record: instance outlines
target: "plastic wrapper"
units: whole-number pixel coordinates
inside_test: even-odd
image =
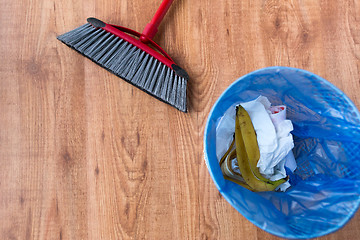
[[[299,239],[305,239],[325,235],[342,227],[353,215],[359,206],[360,194],[360,114],[356,107],[346,95],[327,81],[309,72],[299,69],[280,67],[272,67],[259,70],[244,76],[230,86],[222,95],[215,104],[209,116],[205,130],[204,143],[204,153],[209,172],[216,186],[227,201],[250,221],[262,229],[280,237]],[[216,127],[224,112],[235,102],[249,102],[260,95],[267,97],[273,105],[287,105],[287,118],[292,121],[294,128],[292,132],[294,139],[294,145],[293,153],[296,159],[297,167],[294,173],[289,172],[291,187],[285,192],[269,192],[255,193],[244,188],[223,178],[216,154]]]

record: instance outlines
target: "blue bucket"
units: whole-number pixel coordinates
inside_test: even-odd
[[[217,188],[226,200],[239,212],[251,222],[263,230],[280,237],[295,239],[307,239],[325,235],[337,230],[346,224],[358,209],[360,200],[360,113],[350,99],[340,90],[324,79],[310,72],[300,69],[284,67],[268,67],[248,74],[235,81],[218,99],[209,114],[204,134],[204,151],[206,163],[210,174]],[[287,118],[292,120],[294,127],[293,133],[295,146],[293,151],[298,167],[290,177],[292,187],[285,192],[267,192],[255,193],[224,179],[216,155],[216,129],[219,121],[229,107],[235,103],[246,102],[256,99],[259,95],[266,96],[274,106],[282,104],[287,105]]]

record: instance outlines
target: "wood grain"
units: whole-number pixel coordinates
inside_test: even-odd
[[[314,0],[294,1],[270,0],[176,1],[165,18],[155,39],[190,75],[188,92],[189,114],[184,114],[158,101],[114,76],[56,40],[57,35],[68,31],[84,23],[87,17],[93,16],[140,31],[155,12],[161,0],[108,1],[37,0],[9,1],[0,0],[0,54],[2,61],[0,68],[0,239],[258,239],[280,239],[257,228],[231,207],[216,189],[209,175],[204,161],[202,140],[206,119],[213,104],[223,91],[238,77],[259,68],[278,65],[302,68],[320,75],[340,88],[360,107],[360,0],[355,0]],[[360,217],[358,213],[342,230],[318,239],[360,239]]]

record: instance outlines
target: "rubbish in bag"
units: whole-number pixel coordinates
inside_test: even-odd
[[[339,229],[352,217],[359,207],[360,195],[360,112],[346,95],[326,80],[312,73],[299,69],[283,67],[270,67],[256,71],[242,77],[235,82],[222,94],[213,107],[208,118],[204,134],[204,153],[209,172],[218,190],[231,205],[250,221],[265,231],[284,238],[304,239],[322,236]],[[294,141],[294,147],[293,151],[297,166],[292,176],[290,175],[291,188],[285,192],[267,192],[255,193],[223,178],[216,151],[216,129],[219,121],[229,107],[236,102],[247,102],[255,99],[260,95],[267,97],[273,105],[287,105],[287,118],[291,120],[294,128],[292,132]]]
[[[258,192],[263,191],[273,191],[282,186],[288,179],[286,173],[283,178],[272,181],[268,178],[265,178],[260,172],[258,167],[259,159],[261,158],[260,154],[261,150],[259,147],[258,141],[259,135],[257,136],[252,119],[256,121],[256,113],[251,117],[245,109],[240,105],[236,105],[236,115],[234,123],[235,127],[235,133],[231,144],[224,156],[220,159],[219,164],[224,175],[225,179],[229,178],[240,185],[252,191]],[[235,145],[235,148],[232,146]]]
[[[296,167],[296,163],[291,150],[294,147],[292,135],[290,133],[293,129],[291,121],[286,119],[286,106],[282,105],[278,106],[272,106],[269,100],[263,96],[258,96],[255,100],[243,103],[234,103],[224,114],[218,121],[216,133],[216,150],[218,158],[223,155],[233,138],[232,136],[235,130],[234,122],[235,120],[235,106],[241,104],[249,114],[257,136],[257,140],[260,154],[257,164],[260,173],[268,180],[275,181],[286,177],[285,164],[285,160],[293,171]],[[285,191],[290,185],[287,181],[279,186],[276,190]],[[235,166],[235,171],[239,168]]]

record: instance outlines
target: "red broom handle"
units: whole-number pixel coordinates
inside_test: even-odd
[[[161,22],[168,10],[170,6],[174,0],[163,0],[160,6],[156,12],[150,23],[147,24],[142,33],[142,35],[140,39],[142,42],[147,43],[148,41],[148,39],[153,39],[158,30],[158,26],[159,26]]]

